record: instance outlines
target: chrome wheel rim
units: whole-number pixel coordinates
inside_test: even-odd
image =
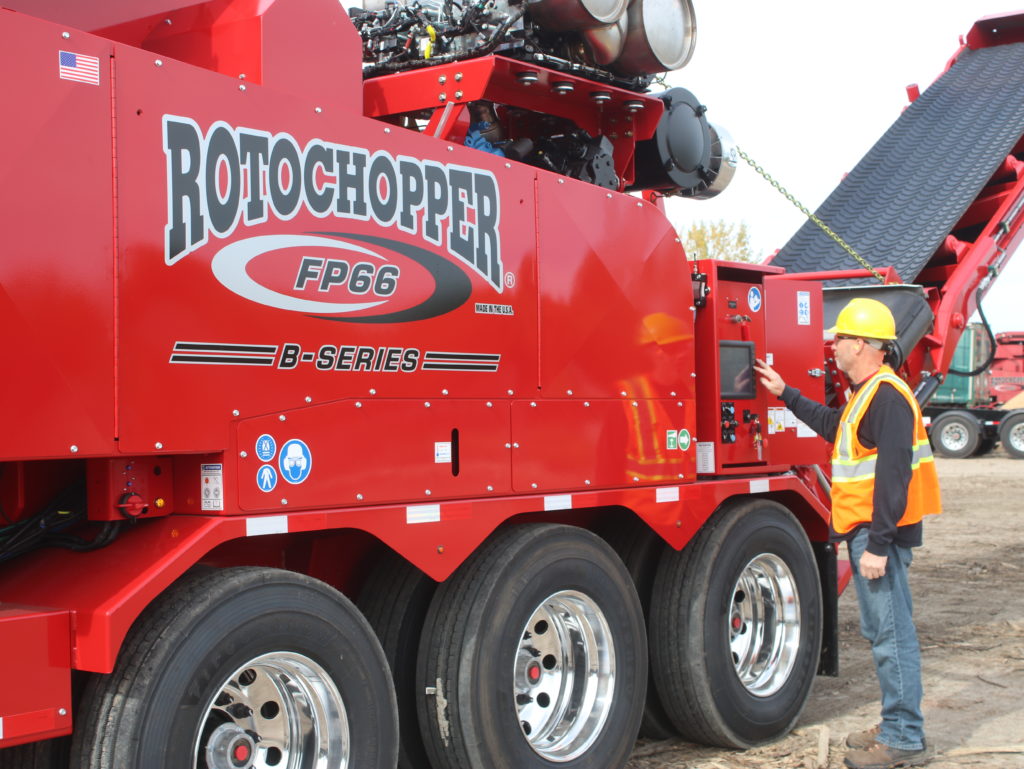
[[[560,591],[548,597],[534,611],[521,633],[514,668],[514,694],[516,711],[522,733],[533,750],[548,761],[559,762],[570,761],[587,751],[598,737],[607,719],[613,700],[615,680],[615,660],[613,639],[607,619],[594,601],[578,591]]]
[[[766,553],[755,557],[744,567],[733,589],[728,621],[730,651],[737,676],[744,687],[755,696],[766,697],[776,693],[788,680],[794,668],[800,641],[801,625],[799,595],[794,576],[786,563],[777,555]]]
[[[1024,421],[1012,426],[1009,432],[1007,441],[1017,452],[1024,452]]]
[[[273,652],[251,660],[234,671],[208,702],[193,752],[193,769],[345,769],[349,766],[350,738],[346,709],[336,684],[319,664],[302,655],[288,652]]]
[[[968,440],[968,436],[967,431],[961,423],[954,422],[949,424],[942,426],[940,433],[940,441],[943,447],[951,451],[961,451],[967,446]]]

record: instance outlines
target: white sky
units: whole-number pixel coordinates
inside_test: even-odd
[[[975,20],[987,15],[1022,9],[1023,0],[863,0],[854,3],[835,0],[694,0],[698,29],[696,52],[687,67],[669,76],[669,84],[689,88],[708,108],[708,119],[725,127],[736,142],[813,212],[893,122],[907,103],[905,86],[917,82],[923,91],[940,73]],[[755,249],[766,256],[782,246],[803,222],[803,215],[742,161],[733,182],[718,198],[710,201],[670,200],[668,212],[676,228],[684,231],[693,220],[722,220],[747,223]],[[982,304],[994,330],[1024,330],[1024,314],[1019,310],[1024,292],[1024,253],[1017,253]]]

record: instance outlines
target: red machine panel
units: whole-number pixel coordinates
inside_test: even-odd
[[[158,516],[175,510],[173,462],[169,459],[156,457],[95,459],[88,462],[88,507],[90,519],[115,521]]]
[[[726,471],[739,472],[767,465],[768,459],[764,444],[768,396],[755,380],[752,368],[755,358],[764,357],[765,343],[765,305],[764,276],[782,271],[767,266],[707,261],[698,263],[698,268],[706,278],[708,292],[705,306],[699,311],[697,319],[698,401],[704,405],[698,416],[698,473],[711,474]]]
[[[0,276],[0,347],[8,352],[4,375],[0,377],[0,400],[7,406],[0,460],[115,452],[114,375],[114,266],[113,262],[110,43],[82,33],[65,40],[62,27],[6,11],[0,33],[0,68],[11,74],[4,83],[4,103],[32,105],[30,115],[7,114],[0,130],[5,150],[0,176],[5,221],[23,226],[4,226]]]
[[[242,421],[238,426],[239,459],[237,485],[240,508],[250,511],[271,509],[294,508],[343,506],[409,500],[424,500],[509,493],[510,481],[509,415],[507,401],[438,399],[412,401],[371,398],[348,400]],[[225,512],[232,513],[231,502],[226,500]]]
[[[993,400],[999,404],[1004,404],[1024,390],[1024,333],[1016,332],[1004,332],[996,335],[997,343],[994,360],[989,372],[989,383]]]
[[[769,362],[788,383],[810,398],[823,403],[825,376],[823,354],[822,286],[820,282],[792,280],[781,276],[767,276],[765,282],[766,354]],[[765,442],[770,463],[790,465],[817,464],[828,460],[826,443],[806,426],[796,420],[780,401],[773,398],[769,400],[764,429]]]
[[[694,401],[633,397],[614,400],[516,402],[512,408],[513,461],[513,487],[519,492],[630,486],[639,483],[680,483],[694,480],[696,463],[691,437],[696,425]]]
[[[119,391],[124,404],[120,448],[124,452],[220,450],[228,443],[226,420],[282,410],[375,392],[388,397],[493,397],[536,387],[536,313],[534,169],[479,151],[451,145],[325,105],[348,105],[325,73],[323,107],[251,83],[242,91],[237,80],[168,61],[155,68],[152,55],[118,48],[118,147],[123,161],[120,179],[121,365]],[[358,110],[361,88],[352,94],[351,107]]]
[[[538,179],[538,258],[541,296],[540,385],[544,397],[619,397],[631,380],[653,396],[690,399],[694,396],[692,373],[694,369],[692,292],[689,267],[672,226],[654,206],[630,196],[613,195],[595,186],[542,173]]]
[[[68,734],[72,727],[71,706],[70,612],[5,604],[0,609],[0,675],[5,684],[0,687],[0,749],[26,741]]]

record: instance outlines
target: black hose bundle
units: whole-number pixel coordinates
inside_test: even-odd
[[[510,27],[516,23],[524,14],[523,8],[518,8],[498,25],[489,37],[468,51],[443,54],[426,59],[420,59],[396,61],[390,59],[364,69],[364,75],[375,74],[385,72],[394,72],[433,66],[485,55],[497,48],[504,38]]]
[[[116,539],[120,528],[120,521],[104,522],[95,538],[89,539],[67,532],[71,527],[86,520],[85,483],[82,479],[73,483],[63,489],[39,512],[23,520],[0,527],[0,563],[41,547],[61,547],[77,551],[93,550],[108,545]]]

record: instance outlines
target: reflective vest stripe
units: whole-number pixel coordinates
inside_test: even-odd
[[[837,460],[833,462],[833,484],[860,480],[874,476],[876,467],[877,455],[871,455],[863,460],[847,460],[843,461]],[[916,444],[913,448],[911,469],[916,469],[923,462],[933,462],[934,458],[929,444],[927,440]]]

